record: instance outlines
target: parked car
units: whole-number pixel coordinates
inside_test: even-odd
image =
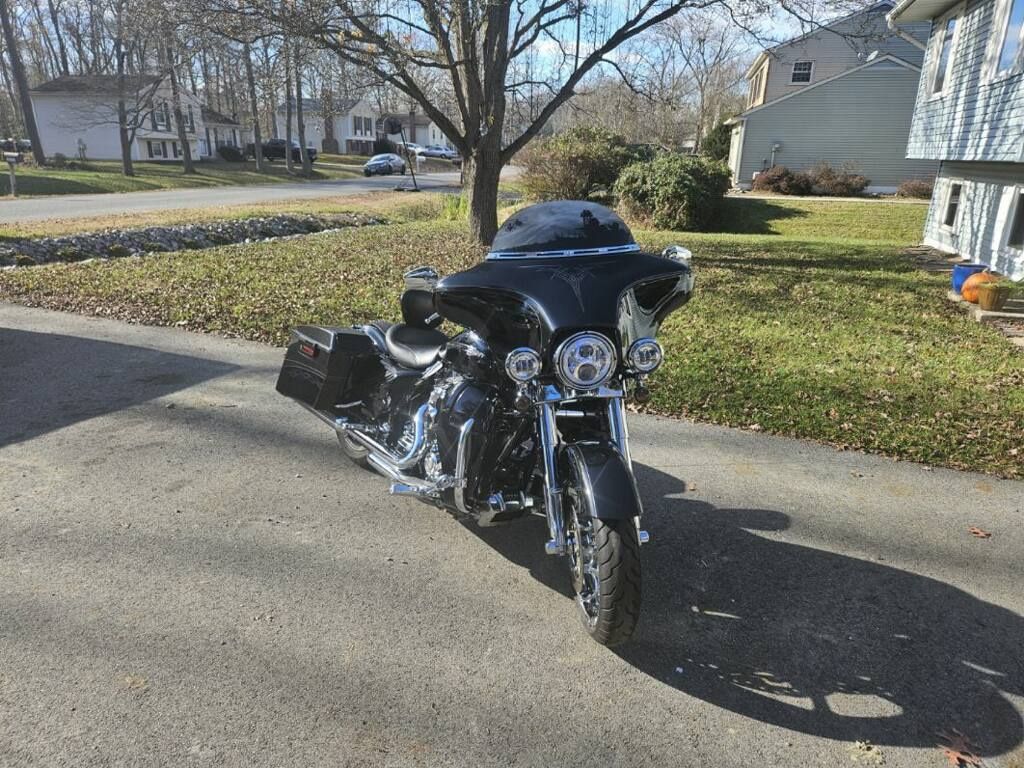
[[[262,155],[266,160],[285,159],[285,148],[287,143],[285,139],[277,138],[279,139],[270,139],[262,143]],[[291,144],[292,158],[293,162],[301,162],[301,149],[299,143],[293,140]],[[255,158],[255,143],[249,143],[246,147],[246,157]],[[308,146],[307,150],[311,162],[315,162],[317,158],[317,149]]]
[[[390,153],[386,153],[373,156],[364,164],[363,169],[364,175],[368,177],[374,175],[387,175],[395,173],[406,174],[406,164],[404,160],[396,154]]]
[[[423,157],[438,158],[449,160],[453,160],[459,155],[455,151],[447,147],[436,145],[428,145],[422,148],[418,154]]]
[[[32,151],[32,146],[30,141],[26,139],[22,139],[16,140],[9,138],[0,141],[0,149],[7,152],[18,152],[27,153]]]
[[[424,148],[420,145],[414,142],[398,142],[397,147],[402,154],[408,153],[409,155],[414,156],[419,155]]]

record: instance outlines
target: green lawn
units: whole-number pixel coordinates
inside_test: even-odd
[[[941,465],[1024,477],[1024,356],[991,328],[970,322],[944,298],[948,277],[918,271],[899,253],[919,233],[925,207],[878,203],[831,203],[729,200],[728,226],[744,233],[676,233],[637,231],[641,243],[655,249],[676,241],[694,250],[698,289],[692,302],[666,322],[662,336],[668,362],[653,378],[652,411],[805,438]],[[466,240],[460,223],[426,219],[437,196],[422,196],[415,212],[389,225],[299,239],[117,261],[24,268],[0,272],[0,299],[155,324],[166,324],[283,344],[290,326],[304,322],[347,323],[397,315],[402,271],[415,264],[430,263],[447,273],[477,261],[481,251]]]
[[[134,164],[135,177],[127,177],[122,174],[120,162],[112,161],[88,161],[82,169],[61,169],[20,166],[17,171],[18,196],[43,196],[140,191],[162,189],[264,184],[286,181],[303,181],[302,177],[288,174],[283,162],[270,163],[263,173],[257,172],[253,161],[237,163],[213,162],[196,162],[197,174],[185,175],[180,165],[168,163],[138,162]],[[359,175],[355,169],[326,168],[318,169],[314,166],[313,180],[349,178]],[[0,173],[0,195],[5,196],[11,194],[8,173]],[[3,203],[0,199],[0,216],[3,216]]]

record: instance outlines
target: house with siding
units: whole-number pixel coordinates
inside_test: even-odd
[[[380,111],[365,99],[347,99],[338,97],[327,100],[304,98],[302,102],[306,144],[323,152],[368,155],[373,153],[373,144],[377,136],[376,125]],[[283,103],[276,108],[276,129],[278,137],[286,137],[287,105]],[[296,102],[292,99],[292,139],[298,141]]]
[[[760,53],[746,73],[749,89],[746,110],[733,119],[729,162],[735,187],[749,189],[756,174],[778,164],[794,170],[806,170],[820,163],[856,171],[869,178],[869,192],[891,192],[907,179],[932,179],[939,165],[933,160],[907,158],[906,147],[929,27],[928,23],[911,24],[895,32],[888,25],[886,15],[894,8],[894,2],[881,2]]]
[[[970,260],[990,264],[995,270],[1018,280],[1024,279],[1024,0],[968,0],[962,3],[945,0],[903,0],[888,15],[893,24],[902,27],[930,22],[931,28],[907,148],[908,158],[941,162],[924,233],[925,244]]]
[[[125,77],[122,87],[116,75],[87,75],[83,76],[63,76],[40,84],[29,92],[42,144],[48,152],[92,159],[121,159],[118,112],[118,100],[125,100],[132,135],[131,152],[133,160],[176,161],[184,155],[173,118],[172,95],[168,78],[156,75],[134,75]],[[196,96],[183,89],[179,92],[187,139],[193,159],[213,154],[198,139],[205,134],[202,104]]]

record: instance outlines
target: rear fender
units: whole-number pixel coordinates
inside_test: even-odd
[[[595,510],[597,519],[631,519],[639,517],[642,512],[641,503],[632,472],[627,462],[616,446],[610,440],[597,441],[584,441],[560,445],[559,453],[559,467],[560,481],[563,486],[571,480],[578,479],[583,493],[589,496],[591,509]]]

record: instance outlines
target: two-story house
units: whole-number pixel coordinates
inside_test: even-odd
[[[734,185],[749,190],[755,174],[778,164],[794,170],[806,170],[820,163],[854,169],[869,179],[868,192],[892,192],[904,179],[932,179],[939,165],[933,160],[907,159],[906,146],[928,30],[928,24],[912,24],[896,32],[888,26],[886,14],[894,8],[894,2],[881,2],[760,53],[746,73],[749,89],[746,110],[731,120],[732,128],[730,159]]]
[[[894,25],[904,26],[931,22],[931,30],[907,148],[908,157],[942,162],[924,231],[925,244],[985,264],[1015,279],[1024,279],[1024,0],[969,0],[960,3],[947,0],[903,0],[888,14]]]
[[[306,145],[325,152],[370,155],[373,151],[373,144],[377,136],[376,124],[379,117],[379,111],[368,99],[351,99],[335,98],[329,104],[318,99],[304,98],[302,102]],[[281,137],[286,136],[287,105],[283,103],[276,108],[277,133]],[[292,101],[292,139],[298,141],[296,103]]]
[[[64,76],[40,84],[30,92],[42,144],[49,153],[93,159],[121,159],[121,149],[119,133],[118,100],[125,100],[127,120],[134,134],[131,146],[132,158],[136,160],[175,160],[183,155],[173,118],[171,87],[167,79],[156,75],[140,75],[126,77],[122,93],[116,75],[88,75],[84,76]],[[201,158],[199,138],[204,132],[201,102],[192,94],[183,90],[180,95],[190,150],[194,158]]]

